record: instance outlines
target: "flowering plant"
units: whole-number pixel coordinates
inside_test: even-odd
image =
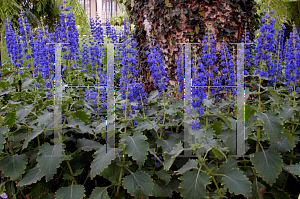
[[[242,41],[245,45],[245,89],[237,88],[237,74],[238,62],[234,52],[230,52],[226,43],[222,41],[220,53],[216,49],[216,41],[210,31],[204,36],[202,53],[194,56],[191,62],[192,85],[186,85],[185,47],[180,49],[177,65],[177,74],[178,86],[167,87],[168,80],[160,48],[154,39],[150,41],[147,55],[151,80],[156,89],[149,94],[145,92],[143,82],[139,81],[137,46],[136,38],[129,31],[127,19],[124,23],[124,32],[119,36],[107,21],[105,29],[101,25],[100,17],[90,21],[91,34],[82,38],[76,29],[74,16],[70,9],[62,7],[62,12],[55,32],[49,33],[47,27],[39,27],[37,32],[33,33],[23,14],[20,15],[18,32],[13,29],[9,20],[5,20],[7,53],[11,61],[1,70],[0,89],[0,145],[1,153],[0,162],[1,178],[0,191],[5,189],[9,198],[145,198],[153,197],[194,198],[232,198],[236,195],[249,198],[274,197],[288,197],[296,194],[290,189],[291,177],[298,178],[300,169],[298,149],[300,112],[299,107],[300,74],[299,49],[300,37],[295,27],[284,47],[283,42],[283,28],[279,30],[276,41],[272,12],[268,11],[263,19],[260,34],[251,47],[246,32]],[[111,61],[114,61],[115,77],[114,100],[108,100],[111,90],[108,72]],[[186,87],[191,86],[191,114],[186,113],[187,107],[184,100]],[[58,82],[55,69],[61,69],[63,91],[57,97]],[[55,43],[61,43],[61,66],[55,65],[59,63]],[[236,157],[239,146],[244,146],[243,158]],[[112,118],[108,110],[112,103],[115,105]],[[176,92],[182,93],[182,98],[178,100],[173,97]],[[245,136],[241,143],[237,143],[237,134]],[[239,134],[240,123],[244,124],[244,134]],[[60,126],[60,138],[54,136]],[[115,58],[110,58],[112,44]],[[243,95],[245,101],[235,101]],[[60,110],[62,116],[61,121],[57,121]],[[109,130],[110,124],[114,124],[114,130]],[[239,117],[242,111],[245,117]]]

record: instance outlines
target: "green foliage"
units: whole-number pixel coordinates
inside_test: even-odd
[[[251,76],[251,81],[245,90],[245,101],[237,103],[241,107],[245,104],[245,151],[245,156],[240,158],[236,157],[237,110],[231,104],[233,100],[223,96],[221,103],[214,98],[204,101],[207,111],[206,115],[197,115],[201,125],[198,130],[192,130],[190,123],[192,118],[184,117],[186,107],[184,101],[169,96],[165,101],[158,98],[158,92],[153,90],[148,97],[149,104],[146,110],[138,109],[130,118],[125,117],[122,105],[127,104],[130,109],[136,102],[129,103],[115,96],[115,130],[107,132],[107,121],[101,118],[107,116],[107,108],[98,115],[94,113],[94,108],[84,97],[84,92],[78,88],[69,87],[64,91],[61,109],[63,119],[56,124],[55,105],[55,99],[46,97],[50,89],[34,87],[34,83],[44,84],[41,74],[33,78],[29,68],[22,76],[15,76],[13,68],[6,68],[0,72],[9,76],[0,79],[0,147],[1,151],[0,164],[1,175],[0,192],[5,191],[12,198],[39,198],[43,199],[62,198],[89,198],[96,199],[144,198],[232,198],[236,195],[249,198],[288,198],[295,195],[287,186],[291,178],[299,180],[300,172],[299,155],[299,122],[300,116],[298,92],[295,97],[295,106],[290,106],[291,97],[285,86],[279,82],[275,89],[267,88],[265,80],[262,80],[262,93],[260,102],[257,96],[259,80],[257,76]],[[91,74],[83,74],[74,70],[69,78],[82,84],[88,83],[95,84]],[[114,132],[115,146],[107,145],[108,137]],[[166,88],[168,94],[178,92],[178,86]],[[22,92],[15,92],[19,78],[22,83]],[[176,8],[176,4],[170,1],[166,3],[167,9]],[[42,13],[42,1],[36,10]],[[193,157],[182,157],[192,151]],[[176,18],[176,13],[169,14]],[[187,133],[187,141],[185,136],[183,132]],[[61,132],[57,138],[57,131]],[[104,60],[104,69],[107,64]]]

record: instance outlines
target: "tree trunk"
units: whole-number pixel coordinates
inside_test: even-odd
[[[231,50],[233,45],[227,43],[238,43],[241,39],[242,32],[247,24],[247,32],[250,32],[250,39],[254,38],[254,30],[251,21],[251,17],[255,12],[255,3],[253,0],[244,2],[239,0],[224,1],[220,0],[203,0],[201,1],[191,0],[135,0],[134,5],[132,8],[128,0],[125,4],[130,12],[130,22],[135,24],[136,30],[134,34],[138,44],[139,68],[145,88],[148,93],[154,89],[152,81],[150,77],[149,67],[146,61],[147,57],[145,53],[149,48],[149,37],[153,34],[156,41],[155,45],[159,44],[164,58],[165,67],[168,72],[169,86],[177,85],[176,69],[177,67],[176,63],[178,58],[179,43],[201,43],[208,28],[212,31],[213,35],[217,42],[216,48],[219,52],[223,37]],[[197,51],[197,55],[201,55],[201,45],[196,45]]]

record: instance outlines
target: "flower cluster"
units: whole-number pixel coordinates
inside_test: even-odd
[[[137,42],[135,41],[133,36],[132,36],[127,40],[125,41],[119,49],[120,49],[121,54],[122,58],[121,62],[120,62],[122,66],[121,70],[120,85],[120,91],[122,99],[128,99],[130,103],[136,101],[142,102],[143,98],[144,100],[143,105],[147,104],[147,100],[145,99],[146,95],[142,83],[137,83],[135,77],[139,76],[138,75],[138,71],[136,70],[137,62],[137,58],[136,60],[137,53],[136,48]],[[132,105],[132,110],[135,110],[139,107],[133,106]],[[140,108],[144,108],[144,107],[141,103],[139,106]],[[126,104],[123,108],[125,111],[125,106],[129,106],[129,104]]]
[[[164,77],[167,74],[164,68],[163,59],[161,51],[159,48],[159,45],[155,46],[153,46],[153,43],[156,41],[154,38],[154,42],[152,40],[151,43],[150,48],[150,52],[148,51],[147,50],[146,55],[148,55],[147,63],[148,62],[150,69],[150,73],[154,81],[154,84],[157,88],[158,86],[159,93],[158,97],[160,98],[162,89],[166,89],[166,85],[168,81],[168,78]]]

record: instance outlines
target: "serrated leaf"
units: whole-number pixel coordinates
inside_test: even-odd
[[[295,147],[295,139],[288,129],[283,129],[283,132],[284,134],[287,138],[292,146]]]
[[[207,174],[202,172],[198,172],[198,170],[191,170],[193,171],[188,171],[185,173],[179,178],[181,181],[179,188],[181,189],[181,196],[188,199],[194,198],[203,199],[201,198],[206,199],[208,195],[207,193],[206,186],[210,183],[210,179],[211,177]]]
[[[73,114],[73,115],[81,120],[81,121],[86,122],[87,121],[89,117],[86,113],[86,112],[82,110],[78,110],[74,113]]]
[[[280,110],[280,115],[284,120],[285,121],[289,121],[292,117],[294,114],[294,110],[297,110],[297,108],[293,108],[288,106],[288,105],[285,104],[281,106],[282,110]]]
[[[211,107],[213,102],[212,99],[207,100],[209,99],[203,99],[203,105],[206,107],[210,108]]]
[[[110,199],[110,195],[109,197],[107,190],[108,187],[96,187],[93,191],[90,197],[90,199]]]
[[[50,112],[46,110],[44,110],[41,115],[39,115],[37,120],[38,122],[38,126],[43,127],[48,124],[48,122],[54,119],[54,115],[53,112]]]
[[[116,158],[115,153],[115,149],[108,146],[104,146],[99,149],[99,150],[95,152],[93,156],[95,159],[92,161],[91,166],[91,179],[93,179],[96,175],[100,173],[110,164],[112,160]]]
[[[271,193],[275,199],[290,199],[290,196],[286,193],[282,191],[279,190],[278,187],[271,187],[273,188],[269,191],[267,192],[270,193]]]
[[[74,184],[70,185],[71,186],[61,188],[56,192],[55,197],[57,199],[83,199],[85,190],[84,191],[84,187],[81,185],[72,185]]]
[[[256,114],[261,121],[262,121],[264,125],[265,132],[270,139],[275,142],[277,142],[280,140],[283,129],[283,123],[282,119],[278,116],[276,112],[272,111],[265,112],[267,113],[257,112]]]
[[[22,121],[25,117],[27,117],[29,113],[30,113],[33,108],[33,105],[28,105],[30,106],[26,106],[25,108],[20,108],[17,112],[16,116],[17,116],[18,121]]]
[[[121,168],[115,164],[113,163],[111,164],[106,168],[105,168],[103,172],[101,173],[103,177],[107,179],[113,183],[116,183],[118,181],[121,170]]]
[[[26,185],[30,185],[37,182],[37,181],[41,180],[41,179],[43,176],[42,172],[40,171],[38,166],[35,166],[35,167],[29,170],[22,179],[17,185],[17,186],[21,187]]]
[[[300,176],[300,164],[298,163],[299,164],[291,165],[287,165],[286,168],[288,171],[296,175]]]
[[[36,127],[33,131],[28,133],[28,135],[23,144],[22,149],[22,150],[26,148],[27,148],[29,142],[36,137],[42,133],[43,133],[44,130],[42,128],[38,127]]]
[[[268,91],[270,92],[276,104],[279,104],[280,100],[279,94],[274,90],[269,89]]]
[[[77,144],[78,142],[79,148],[80,148],[85,151],[98,150],[99,150],[102,146],[104,146],[99,143],[95,141],[86,139],[84,138],[80,139],[78,139]]]
[[[247,105],[245,105],[245,120],[248,124],[250,118],[253,116],[256,111],[256,109],[251,106]]]
[[[236,169],[232,169],[228,173],[222,174],[224,175],[223,180],[224,187],[229,189],[229,191],[234,193],[235,195],[242,194],[246,196],[246,197],[250,197],[251,189],[251,184],[250,182],[244,174],[240,170]]]
[[[165,184],[160,181],[156,180],[158,181],[154,182],[153,189],[152,188],[151,196],[155,196],[157,197],[161,196],[162,197],[166,197],[166,196],[170,198],[172,197],[172,190],[171,188],[166,186]]]
[[[168,153],[172,151],[176,144],[178,144],[180,141],[181,140],[172,136],[170,136],[167,140],[157,139],[156,144],[157,142],[158,147],[162,147],[164,150],[162,151]]]
[[[94,133],[91,128],[90,128],[83,122],[77,119],[73,119],[75,120],[68,120],[68,126],[76,128],[79,128],[81,131],[81,133],[89,133],[94,135]]]
[[[220,121],[215,120],[213,123],[212,127],[215,131],[217,136],[218,135],[222,132],[223,127],[223,123]]]
[[[124,141],[126,145],[125,149],[125,153],[126,153],[130,156],[135,160],[136,160],[139,166],[140,169],[146,160],[149,148],[148,142],[144,141],[147,140],[147,137],[140,132],[136,132],[133,136],[128,136],[124,134],[120,136],[123,141]]]
[[[166,171],[163,169],[162,169],[158,171],[155,171],[155,173],[158,177],[160,179],[164,180],[166,183],[167,185],[169,183],[171,179],[171,175]]]
[[[252,185],[252,188],[251,199],[262,199],[262,197],[260,191],[263,187],[263,189],[267,188],[261,183],[257,181],[254,181]]]
[[[198,169],[198,162],[192,159],[188,159],[190,160],[178,170],[173,172],[177,172],[178,174],[182,174],[191,169]]]
[[[228,159],[228,162],[227,163],[225,162],[220,166],[218,174],[219,172],[219,174],[223,174],[227,173],[234,168],[238,166],[237,165],[238,161],[235,159]],[[217,176],[217,180],[219,181],[221,180],[221,176]]]
[[[183,148],[181,142],[179,142],[179,143],[175,145],[174,149],[170,152],[168,153],[164,152],[163,154],[164,160],[164,169],[168,171],[172,165],[176,158],[183,150]]]
[[[269,150],[271,151],[264,151],[256,152],[254,155],[254,157],[251,157],[251,160],[258,173],[263,179],[264,180],[271,185],[274,183],[280,172],[283,165],[281,157],[278,153],[273,150]]]
[[[189,125],[188,130],[191,135],[193,135],[198,139],[202,139],[205,135],[205,130],[203,129],[193,130]]]
[[[73,180],[74,179],[70,174],[66,173],[63,174],[63,179],[66,180]]]
[[[219,145],[216,147],[212,147],[212,151],[214,154],[218,159],[222,159],[224,156],[226,159],[226,156],[221,149]]]
[[[231,130],[232,128],[231,123],[229,119],[227,117],[220,113],[217,113],[216,116],[220,117],[226,124]]]
[[[37,159],[38,165],[43,174],[46,175],[46,181],[48,181],[53,178],[54,174],[56,173],[57,169],[62,161],[63,157],[63,145],[64,144],[60,143],[53,145],[48,144],[50,143],[45,143],[45,144],[41,146],[39,151]]]
[[[26,167],[27,162],[27,158],[26,155],[15,155],[11,156],[7,156],[3,157],[0,161],[0,169],[5,175],[10,177],[13,180],[19,180],[24,172]]]
[[[136,198],[144,197],[147,198],[151,193],[153,186],[153,182],[150,176],[147,174],[141,171],[138,171],[136,172],[126,176],[123,181],[123,185],[125,189],[127,189],[128,192]]]
[[[16,120],[16,112],[8,112],[4,119],[4,125],[12,126],[15,122]]]
[[[288,131],[290,138],[293,138],[293,140],[294,146],[292,146],[290,141],[289,140],[286,136],[287,135],[283,134],[281,139],[280,139],[278,143],[276,142],[270,142],[270,147],[271,149],[275,149],[277,151],[281,153],[292,150],[295,146],[295,144],[294,139],[295,139]],[[285,128],[284,130],[286,130]]]

